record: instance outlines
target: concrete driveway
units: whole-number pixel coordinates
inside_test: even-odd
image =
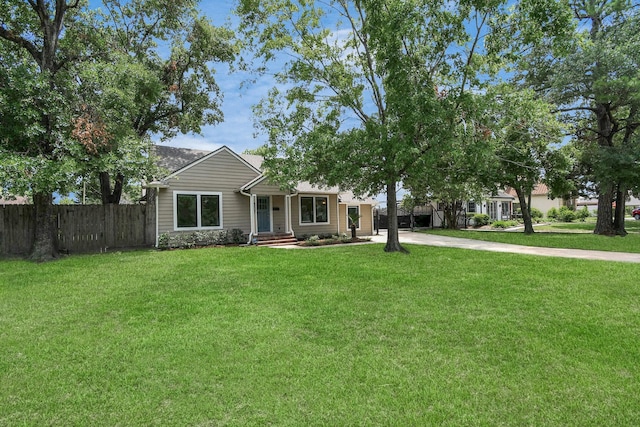
[[[616,252],[597,251],[570,249],[548,248],[516,245],[482,241],[470,239],[458,238],[401,230],[399,232],[399,239],[401,243],[457,248],[498,252],[545,256],[623,262],[640,263],[640,254],[636,254]],[[380,234],[376,236],[372,236],[372,241],[380,243],[386,243],[387,235],[386,230],[380,230]]]

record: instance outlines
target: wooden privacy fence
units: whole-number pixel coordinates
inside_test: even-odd
[[[117,249],[144,247],[152,247],[155,243],[155,209],[153,205],[57,205],[52,208],[56,219],[58,246],[60,250],[73,253],[104,252]],[[34,218],[32,205],[0,205],[0,255],[24,255],[29,253],[33,242]]]

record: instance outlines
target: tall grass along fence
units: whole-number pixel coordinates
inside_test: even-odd
[[[148,205],[56,205],[53,210],[56,220],[58,247],[62,252],[77,253],[104,252],[117,249],[148,247],[155,245],[155,207]],[[34,214],[32,205],[0,205],[0,256],[19,256],[28,254],[33,242]]]

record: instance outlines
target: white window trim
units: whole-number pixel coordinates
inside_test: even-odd
[[[361,229],[361,210],[360,205],[348,205],[346,209],[346,218],[347,230],[350,230],[349,225],[350,220],[349,213],[349,208],[357,208],[358,212],[358,216],[357,225],[356,231]]]
[[[299,194],[298,197],[298,208],[299,226],[307,226],[330,225],[331,223],[331,218],[330,199],[329,195],[305,194]],[[302,222],[302,217],[301,200],[306,197],[313,198],[313,210],[314,214],[313,218],[313,222]],[[327,198],[327,222],[316,222],[315,214],[316,210],[316,198]]]
[[[173,207],[174,231],[212,230],[218,230],[223,229],[223,198],[221,192],[184,191],[176,190],[173,193]],[[178,195],[197,195],[197,220],[198,226],[194,227],[178,227],[178,223],[177,206],[178,208],[177,199]],[[219,206],[220,226],[209,226],[205,227],[201,226],[201,196],[219,196]]]

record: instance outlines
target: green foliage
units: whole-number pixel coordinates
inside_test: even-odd
[[[495,169],[495,180],[503,187],[509,186],[515,189],[518,194],[526,199],[537,184],[543,181],[555,192],[563,194],[571,189],[570,184],[566,179],[570,162],[564,152],[555,146],[561,142],[564,135],[563,126],[549,103],[542,99],[531,89],[523,89],[511,84],[502,84],[491,88],[490,93],[496,100],[491,110],[495,118],[493,127],[496,144],[495,154],[500,165]],[[533,232],[533,227],[529,217],[523,214],[526,232]],[[522,205],[523,212],[530,207]]]
[[[574,221],[577,217],[576,212],[568,207],[566,206],[562,206],[558,211],[556,219],[561,222],[570,222]]]
[[[587,206],[583,206],[580,210],[576,211],[576,218],[584,222],[591,214]]]
[[[185,249],[204,246],[237,244],[246,243],[246,236],[242,230],[238,229],[230,230],[217,230],[189,232],[183,232],[161,233],[158,239],[158,249]]]
[[[477,227],[485,226],[489,224],[490,223],[490,219],[489,215],[485,214],[477,214],[473,215],[474,226]]]
[[[553,208],[549,209],[546,216],[550,219],[557,219],[558,217],[558,209],[555,207],[551,207]]]
[[[265,69],[273,72],[279,85],[255,110],[260,128],[270,139],[264,151],[265,165],[272,180],[283,187],[289,187],[301,180],[353,190],[357,194],[375,194],[386,189],[389,209],[395,209],[396,184],[431,172],[443,182],[440,158],[456,155],[457,148],[473,144],[477,149],[462,152],[481,152],[479,134],[485,136],[478,124],[482,111],[476,95],[485,83],[481,76],[496,74],[498,56],[485,56],[477,44],[493,29],[488,26],[488,17],[506,13],[501,3],[474,3],[410,2],[374,0],[369,2],[262,1],[242,0],[237,10],[242,20],[241,29],[247,43],[255,51],[256,61],[263,60]],[[392,223],[386,250],[399,251],[396,226]],[[461,153],[459,173],[472,178],[468,166],[473,160],[464,159]],[[272,61],[283,53],[286,61]],[[480,155],[475,166],[484,163]],[[477,26],[466,25],[471,21],[477,22]]]
[[[534,219],[539,219],[543,218],[543,214],[539,209],[532,207],[530,209],[531,217]]]
[[[640,52],[637,48],[640,42],[640,11],[635,2],[611,1],[596,2],[581,0],[574,2],[557,2],[555,9],[550,9],[550,13],[560,16],[572,16],[573,22],[567,28],[569,37],[562,36],[562,49],[556,49],[558,43],[554,38],[531,44],[527,54],[519,59],[520,77],[542,96],[557,103],[563,119],[571,126],[573,137],[573,149],[578,163],[573,171],[573,177],[580,180],[584,189],[591,190],[596,187],[603,200],[615,200],[616,194],[625,195],[629,189],[637,189],[640,182],[640,170],[636,167],[640,157],[638,122],[640,109],[640,76],[637,71],[637,65],[640,60]],[[600,207],[601,212],[595,232],[607,235],[624,232],[624,222],[614,222],[615,213],[609,203]],[[623,209],[625,201],[623,196],[617,202],[616,209]]]
[[[498,220],[491,223],[491,227],[494,228],[498,229],[502,229],[514,227],[518,225],[518,222],[513,220]]]

